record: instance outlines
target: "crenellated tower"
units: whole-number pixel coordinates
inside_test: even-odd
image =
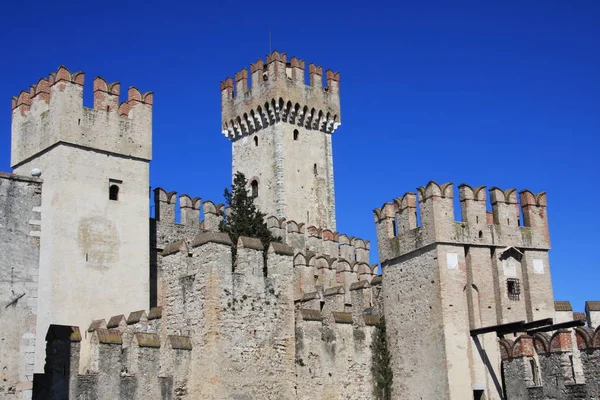
[[[486,187],[459,186],[462,221],[455,221],[453,183],[430,183],[374,210],[380,260],[383,274],[383,306],[390,343],[393,368],[398,375],[410,371],[411,379],[394,380],[394,391],[408,398],[441,398],[454,399],[479,398],[485,392],[488,399],[501,399],[498,389],[501,359],[494,331],[472,338],[470,332],[475,329],[521,321],[530,322],[554,317],[554,302],[548,256],[550,247],[545,192],[534,194],[528,190],[519,191],[519,201],[515,189],[503,190],[493,186],[489,191],[492,211],[487,211]]]
[[[108,83],[100,76],[93,81],[94,99],[93,108],[83,107],[84,73],[72,73],[62,65],[57,71],[13,98],[11,164],[16,174],[29,175],[39,169],[43,183],[41,213],[39,284],[37,311],[36,372],[42,371],[44,356],[44,337],[50,323],[85,326],[97,315],[112,314],[126,307],[147,308],[149,279],[148,217],[149,213],[149,165],[152,149],[152,93],[143,94],[133,86],[128,89],[126,102],[119,103],[120,83]],[[88,356],[85,346],[81,351],[84,359]]]
[[[250,78],[246,67],[234,75],[236,79],[228,78],[221,83],[222,103],[222,133],[232,141],[233,172],[239,171],[244,173],[249,181],[249,188],[256,197],[259,208],[268,215],[272,215],[323,228],[336,229],[332,148],[331,135],[340,124],[339,74],[327,69],[324,83],[322,67],[309,64],[309,84],[305,84],[305,62],[294,57],[287,61],[286,54],[275,51],[267,56],[266,62],[261,59],[251,65]]]

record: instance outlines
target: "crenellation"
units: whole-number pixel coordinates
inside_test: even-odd
[[[119,315],[112,316],[107,323],[107,326],[106,326],[108,330],[114,329],[118,329],[119,331],[123,331],[127,325],[125,316],[123,314],[119,314]]]
[[[238,72],[235,73],[235,77],[236,85],[235,90],[236,96],[242,95],[247,91],[248,87],[248,69],[244,68]]]
[[[207,200],[202,203],[203,207],[204,216],[203,229],[210,231],[218,231],[222,220],[224,215],[224,204],[216,204],[209,200]]]
[[[511,189],[503,190],[497,187],[492,187],[490,190],[490,194],[493,216],[495,225],[510,227],[520,226],[520,213],[519,206],[516,195],[516,189],[512,188]]]
[[[309,64],[309,85],[312,87],[318,87],[318,88],[322,87],[322,66],[318,66],[313,63]]]
[[[339,98],[339,74],[328,69],[327,74],[329,87],[322,88],[322,67],[318,67],[314,64],[309,64],[309,86],[304,83],[304,61],[292,56],[288,64],[286,54],[275,50],[267,56],[267,62],[260,60],[250,66],[252,88],[248,84],[248,73],[246,68],[235,74],[235,94],[233,86],[233,79],[229,78],[221,82],[223,117],[223,133],[233,141],[280,121],[296,123],[309,129],[321,130],[326,133],[331,133],[340,125]],[[307,118],[308,103],[318,106],[311,109],[310,114],[315,119]],[[242,115],[249,119],[250,125],[242,121]],[[248,126],[254,126],[251,130]],[[265,104],[264,99],[268,99]]]
[[[305,77],[305,60],[300,60],[294,56],[292,56],[287,66],[290,71],[288,77],[297,85],[303,85]]]
[[[95,78],[94,83],[94,104],[92,109],[83,106],[84,73],[80,72],[71,73],[66,67],[62,66],[48,79],[43,78],[27,92],[23,91],[18,97],[13,98],[13,114],[12,118],[13,138],[11,153],[11,165],[16,168],[57,143],[66,143],[147,160],[151,160],[151,146],[150,142],[153,94],[149,92],[142,94],[137,88],[131,87],[128,92],[128,100],[119,106],[118,101],[120,87],[118,83],[107,84],[103,78]]]
[[[540,205],[533,205],[531,192],[523,191],[521,203],[517,202],[515,188],[504,191],[494,187],[489,190],[492,199],[493,219],[490,224],[489,214],[486,210],[486,195],[483,186],[473,188],[465,184],[459,185],[462,221],[454,222],[453,187],[451,183],[440,185],[432,181],[427,186],[418,188],[418,196],[421,224],[420,228],[416,226],[414,194],[408,193],[393,202],[384,203],[382,207],[374,210],[374,214],[379,245],[379,257],[383,261],[398,257],[437,242],[447,242],[466,245],[504,247],[512,245],[519,248],[547,250],[550,246],[547,228],[542,221],[545,221],[545,196],[543,192],[539,195]],[[521,209],[528,215],[525,227],[519,224],[518,218]]]
[[[201,200],[198,196],[193,198],[186,194],[184,194],[179,197],[180,213],[180,218],[181,224],[196,227],[200,227],[200,210]]]
[[[280,219],[274,216],[269,216],[265,218],[265,221],[274,238],[279,238],[283,243],[287,243],[287,233],[286,231],[287,225],[284,217]]]
[[[107,83],[103,78],[98,76],[94,79],[93,83],[94,97],[93,108],[97,110],[101,110],[109,112],[118,112],[119,110],[120,82]]]
[[[600,326],[600,301],[586,301],[585,306],[585,311],[587,318],[587,325],[590,327],[595,327]]]
[[[343,312],[345,303],[345,291],[343,286],[333,286],[325,289],[323,293],[323,297],[324,303],[321,311],[326,315],[326,320],[329,320],[329,322],[333,322],[332,312]]]
[[[395,214],[397,229],[397,233],[403,233],[411,230],[417,228],[417,195],[413,192],[408,192],[401,197],[394,199],[396,215]]]

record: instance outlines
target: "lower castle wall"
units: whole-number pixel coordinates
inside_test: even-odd
[[[40,211],[42,183],[40,179],[0,173],[0,348],[0,399],[19,399],[30,398],[34,371],[34,356],[37,313],[40,218]]]
[[[371,372],[372,359],[371,344],[375,327],[371,326],[360,327],[352,324],[336,323],[331,324],[320,321],[305,321],[298,317],[296,325],[296,363],[297,389],[295,398],[301,400],[324,399],[373,399],[373,384]]]

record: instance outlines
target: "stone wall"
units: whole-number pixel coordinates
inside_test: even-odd
[[[598,398],[600,394],[600,387],[597,382],[600,375],[600,329],[593,330],[589,328],[575,328],[574,333],[566,329],[557,330],[551,336],[545,333],[537,333],[533,336],[521,335],[514,342],[508,339],[500,340],[502,356],[502,367],[507,399],[513,400],[532,400],[552,398],[557,400]],[[582,360],[583,376],[576,375],[574,361],[576,357]],[[572,336],[576,336],[577,346],[573,349],[572,342]]]
[[[41,203],[42,181],[36,178],[0,173],[0,399],[22,399],[31,398],[31,393],[34,369],[34,357],[36,333],[36,324],[38,309],[38,272],[41,218]]]
[[[205,232],[196,235],[189,245],[183,239],[166,245],[161,255],[164,284],[163,305],[146,313],[141,311],[93,321],[81,339],[88,342],[91,349],[90,360],[79,360],[79,344],[73,344],[70,365],[79,365],[84,374],[62,378],[61,390],[69,390],[72,398],[131,398],[233,398],[240,399],[263,398],[295,398],[369,399],[373,395],[371,342],[380,317],[372,311],[376,300],[368,280],[350,283],[347,296],[343,285],[323,289],[323,285],[316,285],[317,291],[295,300],[294,279],[294,253],[291,247],[278,243],[270,244],[265,268],[262,244],[256,239],[241,237],[237,245],[237,258],[232,265],[230,239],[225,233]],[[50,365],[67,365],[50,352],[45,376],[39,378],[39,394],[52,385],[59,369]]]

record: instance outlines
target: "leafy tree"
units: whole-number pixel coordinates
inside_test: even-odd
[[[276,241],[264,220],[265,214],[259,211],[257,207],[254,203],[254,199],[249,193],[247,187],[247,180],[242,172],[236,172],[231,190],[225,188],[224,193],[226,204],[229,208],[229,215],[226,215],[220,225],[220,231],[228,233],[233,243],[233,255],[235,260],[237,242],[240,236],[245,236],[257,238],[261,240],[266,251],[271,242]]]

